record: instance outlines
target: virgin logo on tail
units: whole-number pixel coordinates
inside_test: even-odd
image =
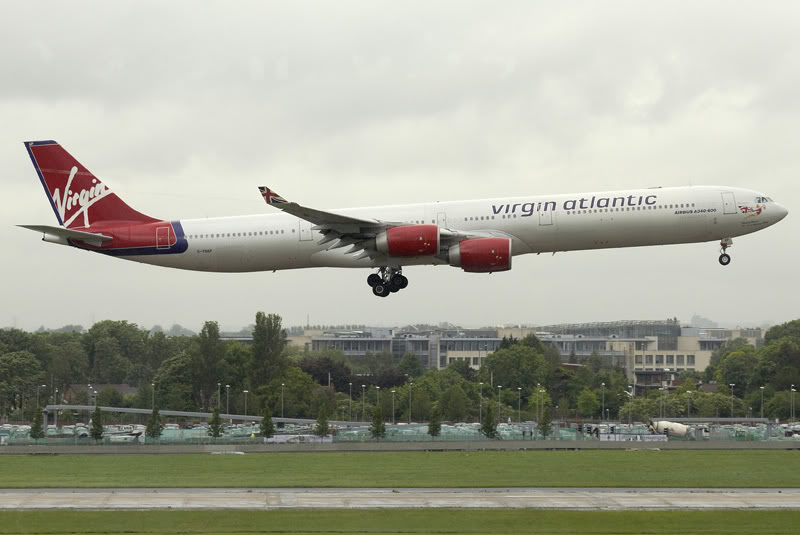
[[[88,214],[88,209],[94,204],[112,192],[103,184],[99,182],[96,178],[92,178],[92,186],[88,189],[83,189],[77,192],[72,191],[70,187],[78,171],[77,167],[73,166],[70,171],[64,194],[57,187],[52,195],[55,204],[59,215],[65,227],[69,227],[78,216],[82,214],[84,218],[84,228],[90,225]],[[65,218],[68,213],[70,213],[69,219]]]

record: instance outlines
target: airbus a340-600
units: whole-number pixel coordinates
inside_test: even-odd
[[[417,265],[450,265],[472,273],[491,273],[511,270],[513,257],[525,254],[716,241],[721,245],[719,263],[726,267],[731,261],[728,251],[733,238],[755,232],[777,223],[787,215],[787,209],[761,192],[733,187],[709,186],[665,187],[621,191],[425,203],[322,211],[288,201],[266,186],[258,188],[273,214],[182,220],[167,220],[150,217],[131,208],[55,141],[34,141],[24,143],[60,225],[20,225],[44,234],[42,240],[139,262],[179,269],[218,272],[249,272],[318,267],[362,268],[373,270],[366,279],[374,294],[383,298],[408,286],[402,267]]]

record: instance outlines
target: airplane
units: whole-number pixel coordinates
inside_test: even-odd
[[[617,191],[426,203],[324,211],[288,201],[265,185],[258,188],[272,214],[180,220],[167,220],[150,217],[130,207],[54,140],[25,142],[26,148],[60,225],[19,225],[43,234],[42,240],[133,261],[179,269],[214,272],[253,272],[318,267],[367,268],[374,271],[366,279],[375,296],[386,297],[409,286],[403,267],[419,265],[449,265],[473,273],[491,273],[511,270],[514,255],[719,241],[721,266],[727,266],[732,261],[726,250],[733,245],[732,238],[762,230],[784,219],[789,210],[760,192],[734,187],[704,186],[662,187]]]

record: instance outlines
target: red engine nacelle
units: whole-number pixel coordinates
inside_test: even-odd
[[[452,266],[461,267],[465,272],[487,273],[510,270],[512,258],[511,247],[511,240],[507,238],[475,238],[464,240],[449,248],[449,261]]]
[[[381,233],[376,238],[376,249],[393,257],[407,257],[430,256],[438,254],[440,245],[440,238],[438,225],[415,225],[392,227]]]

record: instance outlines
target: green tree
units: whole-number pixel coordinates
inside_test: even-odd
[[[43,422],[42,409],[41,407],[37,407],[34,415],[34,419],[31,427],[30,434],[30,438],[37,440],[44,438],[45,434],[43,428]]]
[[[547,391],[539,393],[534,391],[528,399],[528,406],[531,411],[533,411],[534,416],[537,418],[545,412],[546,412],[548,408],[552,406],[552,400]]]
[[[260,401],[268,405],[276,408],[277,413],[281,414],[280,410],[282,401],[281,394],[283,390],[283,415],[287,417],[304,418],[314,418],[314,401],[315,393],[321,388],[312,377],[298,368],[293,366],[287,369],[282,377],[277,377],[264,386],[258,387],[256,393]]]
[[[452,422],[461,422],[466,420],[468,409],[469,399],[459,384],[452,384],[445,392],[442,398],[441,403],[444,407],[446,419]],[[437,406],[437,411],[440,409]]]
[[[23,408],[23,401],[27,395],[35,389],[35,385],[41,384],[43,377],[40,364],[36,357],[32,352],[26,350],[11,352],[0,356],[0,408],[15,410]]]
[[[146,342],[149,332],[139,328],[136,324],[123,321],[104,320],[94,324],[81,339],[87,354],[92,383],[102,384],[107,383],[122,383],[127,380],[134,381],[135,372],[143,357],[146,353]]]
[[[765,333],[764,340],[767,345],[782,338],[787,337],[791,339],[796,343],[800,343],[800,319],[797,319],[772,327]]]
[[[496,402],[488,401],[485,406],[485,410],[481,426],[481,431],[487,438],[492,439],[496,438],[497,434],[497,415]]]
[[[272,409],[268,404],[264,409],[263,416],[262,420],[260,424],[260,432],[263,436],[267,438],[271,438],[275,433],[275,429],[272,418]]]
[[[172,410],[192,411],[198,409],[198,397],[192,381],[194,376],[199,373],[197,361],[187,352],[183,352],[165,360],[159,368],[154,378],[155,388],[155,400],[157,405]],[[138,402],[143,403],[145,407],[150,407],[153,394],[149,384],[139,388],[141,396],[137,396]]]
[[[441,416],[439,407],[438,403],[434,403],[431,409],[430,414],[429,420],[427,428],[427,433],[434,439],[441,434]]]
[[[414,353],[407,353],[403,355],[398,367],[401,373],[406,374],[410,377],[420,377],[424,372],[420,356]]]
[[[103,423],[103,414],[99,406],[97,406],[92,414],[92,419],[91,423],[90,434],[91,438],[97,441],[102,440],[104,432]]]
[[[156,439],[160,437],[162,433],[164,427],[161,419],[158,407],[154,407],[147,423],[145,432],[146,436]]]
[[[577,402],[577,406],[579,414],[584,417],[590,417],[598,412],[600,405],[600,401],[594,392],[587,388],[585,388],[578,397]]]
[[[222,435],[223,431],[223,423],[221,418],[219,409],[215,407],[212,412],[212,415],[208,422],[209,425],[208,430],[208,434],[214,438],[218,438]]]
[[[543,439],[552,433],[552,418],[551,409],[549,406],[543,408],[539,422],[538,429]]]
[[[212,401],[216,396],[218,389],[217,383],[221,377],[221,367],[225,351],[225,344],[221,341],[219,327],[217,321],[206,321],[196,340],[196,346],[191,352],[194,363],[192,374],[184,378],[184,384],[192,384],[193,392],[202,407],[208,409],[213,405]]]
[[[415,385],[412,391],[412,398],[411,402],[412,416],[412,421],[422,422],[428,420],[432,404],[431,396],[427,388],[423,387],[418,387]]]
[[[509,348],[496,351],[490,354],[486,359],[480,373],[482,382],[489,383],[489,376],[493,373],[494,385],[502,385],[504,390],[516,392],[518,387],[522,387],[522,395],[527,398],[537,383],[545,383],[549,366],[542,353],[531,347],[520,344],[515,344]]]
[[[287,364],[284,354],[287,338],[286,332],[282,327],[281,316],[274,314],[267,315],[259,311],[256,315],[256,322],[253,330],[252,359],[250,378],[252,386],[268,384],[273,379],[281,377],[285,372]]]
[[[739,351],[750,351],[754,350],[753,346],[744,338],[738,338],[736,339],[728,340],[725,342],[718,348],[712,352],[709,365],[705,369],[704,374],[707,381],[712,381],[715,377],[717,368],[719,364],[728,354]]]
[[[321,403],[319,409],[317,420],[314,430],[314,434],[322,438],[327,436],[329,434],[328,411],[328,407],[327,403]]]
[[[453,371],[457,373],[465,380],[469,382],[475,382],[477,379],[477,374],[475,370],[471,367],[468,361],[464,360],[457,360],[452,362],[448,365],[447,369]]]
[[[759,363],[759,359],[754,350],[748,351],[738,351],[727,354],[719,363],[715,374],[717,382],[723,384],[735,384],[734,390],[737,396],[743,396],[750,388],[754,381],[755,376]]]
[[[373,416],[372,421],[370,427],[370,432],[371,436],[377,440],[383,439],[386,433],[386,428],[382,412],[379,406],[374,408],[373,412]]]
[[[97,397],[97,404],[102,406],[113,407],[122,407],[123,403],[123,397],[118,391],[113,388],[106,388],[100,392]]]

